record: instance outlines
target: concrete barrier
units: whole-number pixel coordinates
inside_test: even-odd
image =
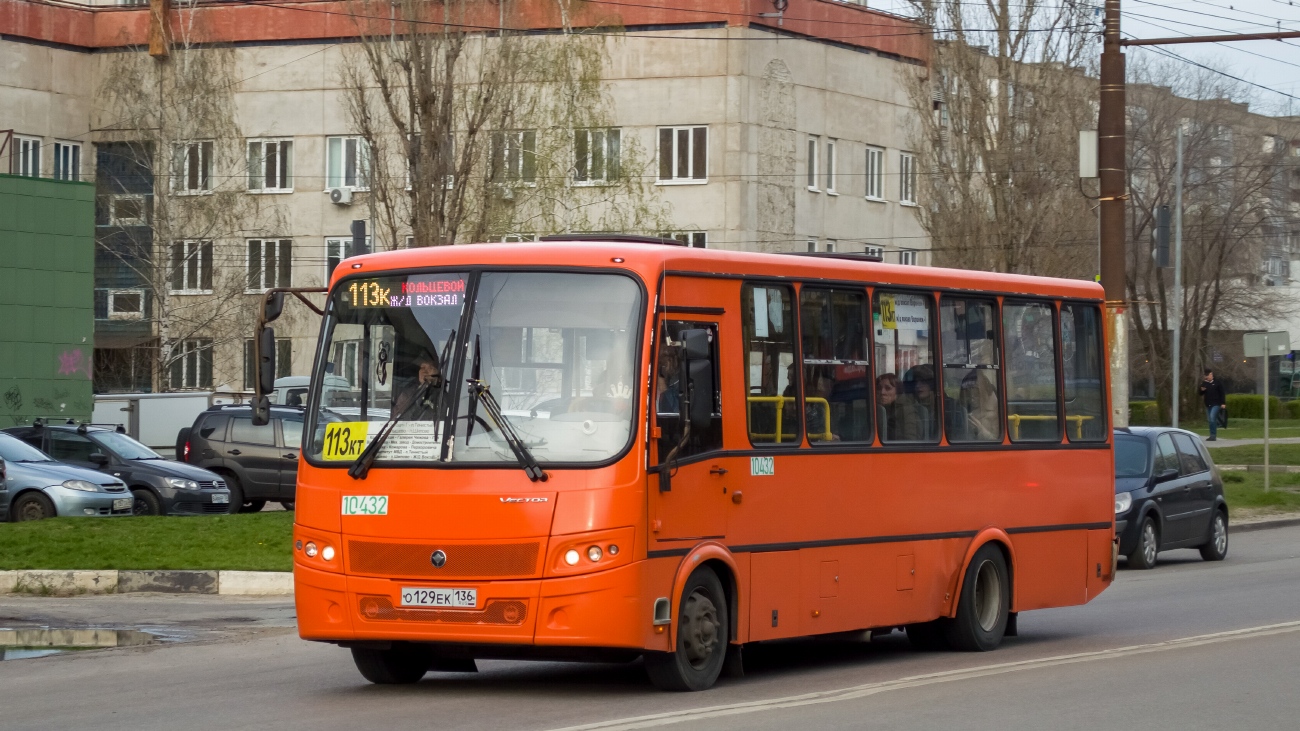
[[[193,571],[171,570],[133,571],[124,570],[119,572],[117,591],[123,593],[145,592],[211,594],[217,593],[219,571]]]
[[[291,572],[220,571],[217,593],[224,595],[293,595],[293,576]]]
[[[94,571],[72,570],[14,570],[0,572],[0,593],[20,593],[40,595],[70,595],[88,593],[139,593],[214,594],[256,596],[293,596],[293,577],[291,572],[147,570],[110,570]]]

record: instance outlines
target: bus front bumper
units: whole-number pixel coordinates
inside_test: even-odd
[[[303,639],[326,641],[396,641],[647,649],[668,650],[668,633],[653,624],[654,598],[670,594],[676,559],[636,562],[604,571],[569,577],[507,581],[454,581],[434,582],[353,576],[322,571],[299,564],[295,566],[295,597],[300,635]],[[475,588],[478,605],[472,609],[455,609],[402,607],[402,588]]]

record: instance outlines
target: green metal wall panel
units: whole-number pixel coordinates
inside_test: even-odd
[[[28,423],[38,417],[90,419],[93,408],[91,373],[93,346],[94,184],[78,182],[67,182],[0,175],[0,427]]]

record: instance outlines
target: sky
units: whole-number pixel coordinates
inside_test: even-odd
[[[1121,0],[1122,13],[1121,30],[1126,38],[1145,38],[1300,30],[1300,0]],[[1269,114],[1300,114],[1300,38],[1283,41],[1248,41],[1220,44],[1188,44],[1165,47],[1168,51],[1251,82],[1252,110]],[[909,15],[907,0],[868,0],[869,7]],[[1140,57],[1159,55],[1156,51],[1131,47],[1125,50],[1131,65]],[[1097,8],[1096,17],[1100,28],[1102,0],[1081,0]],[[1046,6],[1061,0],[1040,0]]]

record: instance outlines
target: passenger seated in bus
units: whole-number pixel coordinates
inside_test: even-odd
[[[934,367],[928,363],[910,368],[904,379],[905,388],[910,390],[898,400],[903,404],[900,428],[901,439],[907,441],[937,441],[939,437],[938,400],[936,393]],[[952,440],[966,440],[967,429],[965,409],[954,399],[944,394],[943,403],[947,432]]]
[[[900,406],[898,402],[899,378],[893,373],[885,373],[877,378],[877,425],[882,443],[899,439],[899,418]]]
[[[999,441],[1001,436],[1000,419],[996,389],[992,381],[992,373],[988,371],[972,370],[963,378],[960,390],[960,403],[966,413],[968,427],[967,438],[977,441]]]
[[[809,368],[805,387],[805,416],[809,441],[838,441],[840,437],[832,432],[828,438],[830,416],[830,399],[834,389],[834,380],[820,368]]]
[[[664,414],[679,414],[681,401],[680,390],[680,359],[679,346],[665,344],[661,346],[656,383],[656,394],[657,413]]]
[[[403,389],[394,400],[395,413],[403,413],[411,410],[403,417],[408,420],[435,419],[434,404],[437,392],[442,384],[442,375],[436,359],[426,350],[421,350],[414,360],[413,364],[416,370],[416,378]],[[422,397],[422,402],[416,406],[415,400]]]

